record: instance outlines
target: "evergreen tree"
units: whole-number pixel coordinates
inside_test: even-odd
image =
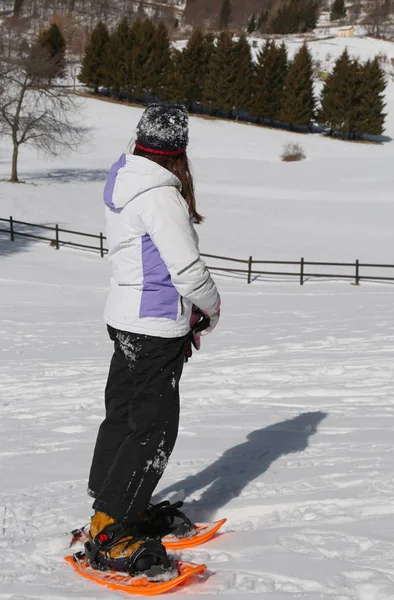
[[[270,11],[268,10],[262,10],[259,15],[256,24],[256,30],[262,33],[267,33],[269,29],[269,23]]]
[[[347,14],[347,12],[344,0],[334,0],[334,1],[331,6],[330,15],[330,21],[334,21],[346,18]]]
[[[186,47],[183,51],[181,57],[178,57],[175,76],[177,80],[177,101],[183,102],[191,111],[194,103],[200,103],[202,99],[204,84],[207,73],[209,61],[213,51],[213,41],[211,37],[205,36],[203,30],[198,27],[193,30]]]
[[[186,100],[187,82],[187,75],[183,66],[185,61],[185,49],[181,50],[173,48],[172,51],[171,70],[170,77],[170,83],[168,87],[168,97],[169,101],[184,104],[191,112],[191,107]],[[191,99],[191,106],[193,103],[193,96]]]
[[[234,74],[232,66],[232,62],[234,46],[231,33],[224,29],[219,36],[216,45],[209,62],[207,75],[204,86],[203,95],[203,104],[216,114],[220,110],[231,112],[234,108],[233,101],[233,86]]]
[[[257,25],[256,16],[254,12],[249,19],[248,22],[247,29],[247,33],[250,34],[254,33],[257,29]]]
[[[253,113],[262,120],[266,119],[271,121],[280,119],[280,114],[285,82],[288,70],[288,60],[286,47],[284,43],[281,46],[277,47],[274,41],[267,40],[265,44],[258,55],[255,70],[256,74],[254,86],[254,98],[252,107]]]
[[[290,0],[277,10],[270,22],[270,32],[274,34],[291,34],[304,33],[315,28],[317,23],[319,11],[319,6],[317,0]]]
[[[206,32],[205,35],[205,48],[206,60],[207,66],[208,66],[215,49],[215,37],[213,33],[211,32]],[[206,69],[207,72],[207,67]]]
[[[301,14],[300,18],[304,20],[304,25],[302,24],[302,20],[299,28],[302,32],[306,32],[311,31],[316,28],[319,17],[320,5],[318,0],[304,0],[303,8],[301,10]]]
[[[160,20],[156,28],[152,50],[152,55],[150,61],[150,81],[149,90],[151,94],[161,100],[163,100],[168,97],[168,92],[170,85],[171,59],[171,48],[169,38],[169,34],[166,25]]]
[[[134,38],[133,67],[133,76],[132,85],[134,94],[136,98],[142,100],[147,94],[152,93],[152,81],[154,74],[151,69],[151,64],[154,54],[156,34],[156,30],[153,22],[148,18],[143,21],[137,20],[133,23],[132,31]]]
[[[129,99],[132,94],[132,85],[133,67],[132,62],[134,42],[128,22],[125,16],[110,37],[107,47],[105,70],[108,87],[120,98],[123,92],[127,91]]]
[[[50,66],[50,78],[63,78],[66,74],[66,57],[65,59],[66,43],[63,35],[57,24],[52,24],[50,27],[42,31],[32,49],[32,57],[35,57]]]
[[[106,59],[108,50],[109,34],[107,27],[101,20],[95,28],[92,33],[89,44],[86,48],[79,77],[81,82],[91,88],[94,88],[95,93],[98,93],[99,87],[107,85],[106,64]]]
[[[352,60],[350,66],[347,83],[348,93],[350,99],[349,108],[345,125],[342,130],[346,139],[352,139],[361,138],[363,131],[363,90],[363,65],[357,60]]]
[[[336,62],[333,71],[327,78],[320,97],[321,107],[318,113],[318,122],[322,125],[329,128],[331,133],[338,132],[346,134],[350,132],[350,127],[351,113],[354,119],[354,107],[352,104],[355,98],[355,87],[354,89],[355,77],[351,75],[355,67],[354,61],[352,62],[346,49]]]
[[[357,60],[351,60],[346,49],[336,63],[333,71],[327,79],[321,94],[321,108],[319,112],[319,122],[330,129],[331,134],[335,132],[341,133],[347,139],[354,139],[364,133],[376,132],[376,136],[382,132],[385,118],[383,92],[385,88],[384,76],[377,62],[373,67],[371,61],[362,66]]]
[[[232,15],[232,4],[231,0],[223,0],[222,8],[221,9],[219,19],[219,25],[220,29],[226,29],[229,25],[231,21]]]
[[[384,111],[386,106],[384,97],[384,93],[387,86],[386,78],[377,58],[372,61],[368,60],[361,68],[361,73],[362,77],[361,84],[362,88],[359,95],[361,99],[361,108],[358,132],[373,135],[382,135],[384,131],[384,126],[386,115]]]
[[[310,126],[314,118],[315,108],[315,102],[313,80],[313,67],[312,56],[305,42],[295,56],[291,64],[286,78],[280,114],[280,120],[287,123],[293,127],[294,125],[305,126]]]
[[[183,87],[183,52],[172,47],[171,52],[171,61],[169,67],[167,80],[165,88],[164,100],[169,102],[182,103],[186,105],[186,101],[184,100],[182,91]]]
[[[233,50],[233,62],[232,62],[234,78],[233,83],[233,105],[238,114],[241,111],[247,111],[251,108],[252,104],[254,70],[251,52],[249,44],[245,34],[243,32],[239,39],[235,44]]]

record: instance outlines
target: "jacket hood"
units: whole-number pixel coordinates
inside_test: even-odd
[[[112,165],[107,180],[104,191],[104,203],[112,210],[120,210],[123,208],[136,197],[152,189],[163,187],[175,187],[180,190],[182,188],[180,180],[168,170],[154,162],[144,157],[127,154],[122,154],[118,161]]]

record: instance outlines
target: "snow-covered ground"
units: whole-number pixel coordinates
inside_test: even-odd
[[[185,496],[190,516],[200,519],[228,516],[225,534],[207,545],[181,554],[183,558],[207,563],[211,574],[204,582],[177,592],[178,597],[196,598],[204,594],[245,600],[253,595],[268,600],[394,600],[393,398],[394,309],[392,285],[309,282],[302,288],[295,283],[255,282],[249,286],[241,280],[216,275],[223,297],[223,318],[215,333],[204,339],[203,351],[186,367],[182,385],[182,422],[176,449],[158,491],[163,495]],[[23,238],[12,244],[0,233],[0,482],[0,600],[112,599],[120,596],[79,579],[64,562],[68,539],[64,533],[88,520],[91,506],[84,490],[97,428],[103,416],[103,391],[112,350],[102,320],[109,270],[105,260],[85,252],[54,248]],[[276,259],[377,260],[392,263],[393,183],[394,145],[353,144],[224,122],[192,118],[191,151],[201,206],[208,219],[200,229],[203,251],[245,257]],[[0,184],[0,214],[26,221],[61,224],[96,233],[103,229],[102,186],[108,166],[128,146],[141,110],[84,100],[82,118],[94,129],[84,153],[47,162],[28,150],[22,154],[21,173],[27,185]],[[309,158],[303,163],[283,164],[278,157],[288,140],[302,143]],[[387,135],[394,138],[394,86],[388,88],[389,115]],[[9,146],[0,145],[0,176],[8,175]]]

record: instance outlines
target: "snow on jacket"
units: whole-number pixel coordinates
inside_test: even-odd
[[[217,289],[199,253],[198,238],[190,218],[188,207],[180,192],[181,184],[178,178],[166,169],[146,158],[124,153],[110,170],[104,192],[106,208],[109,257],[112,267],[110,289],[105,312],[105,321],[115,329],[167,338],[180,337],[187,334],[190,329],[189,323],[193,304],[205,311],[214,311],[220,300]]]

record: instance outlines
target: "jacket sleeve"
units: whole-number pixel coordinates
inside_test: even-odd
[[[144,207],[140,214],[140,218],[146,230],[160,254],[169,271],[172,282],[180,295],[188,299],[200,309],[213,314],[220,301],[220,297],[215,284],[199,252],[197,237],[191,222],[187,207],[179,193],[172,190],[162,190],[151,194],[149,198],[145,197]]]

